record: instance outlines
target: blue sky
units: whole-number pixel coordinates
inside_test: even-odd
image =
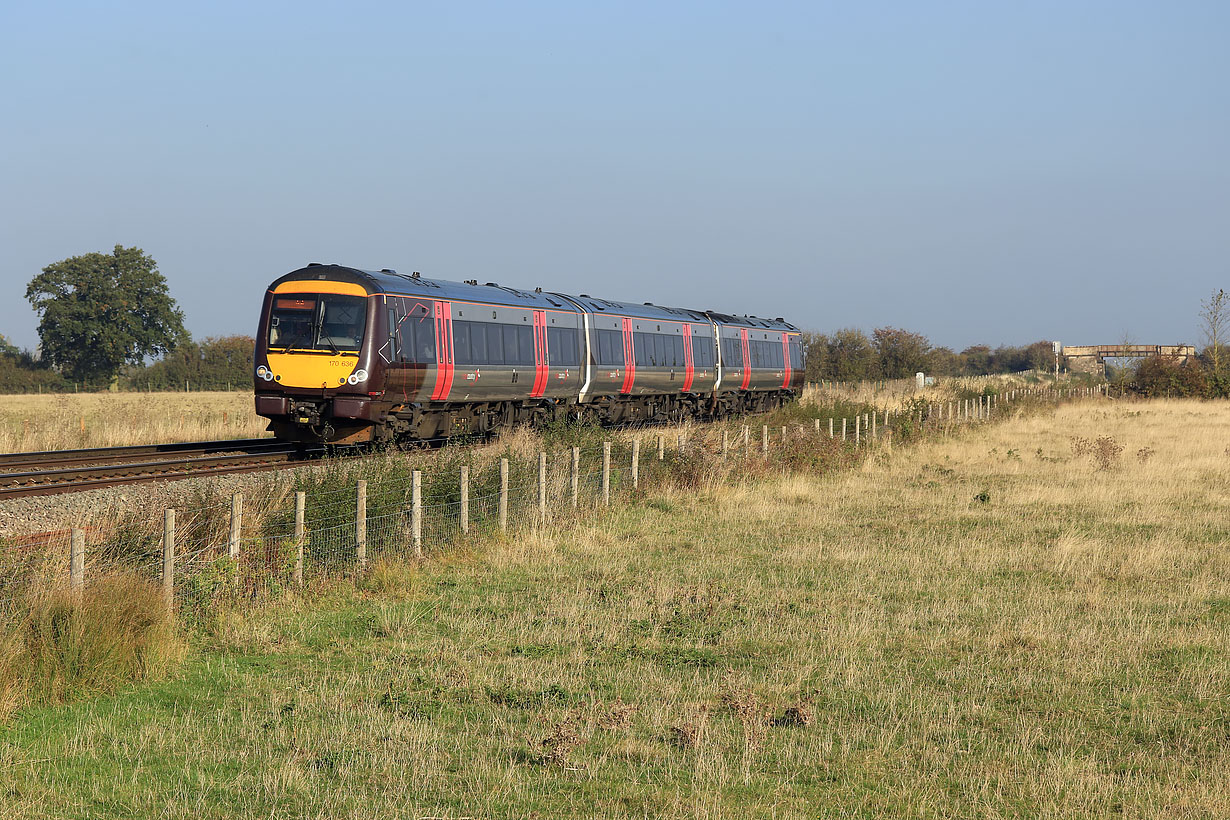
[[[1230,279],[1230,2],[646,3],[211,3],[30,3],[9,1],[0,10],[0,331],[24,347],[35,345],[37,320],[24,298],[25,284],[50,262],[119,244],[142,247],[157,260],[196,337],[253,332],[263,288],[274,278],[309,261],[331,262],[768,316],[783,316],[808,329],[900,325],[952,347],[1059,339],[1067,343],[1198,342],[1198,302]]]

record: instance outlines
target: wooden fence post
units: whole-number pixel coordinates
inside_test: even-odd
[[[74,600],[77,604],[81,604],[84,582],[84,531],[78,528],[72,528],[70,532],[70,589]]]
[[[657,439],[657,452],[658,460],[661,461],[664,459],[664,437],[662,434],[658,434]]]
[[[237,492],[232,495],[231,504],[229,537],[228,542],[228,554],[231,559],[238,559],[242,526],[243,504],[243,494]]]
[[[305,498],[305,492],[299,490],[295,495],[295,510],[294,537],[296,552],[293,574],[293,580],[297,587],[303,587],[304,573]]]
[[[685,449],[685,437],[682,435],[677,435],[677,449],[679,453],[683,453]]]
[[[743,425],[742,430],[743,436],[744,455],[746,459],[750,454],[750,425]]]
[[[500,483],[498,507],[498,521],[501,532],[507,531],[508,517],[508,460],[505,458],[500,458]]]
[[[580,451],[580,447],[573,447],[571,451],[571,505],[574,510],[578,507],[579,483],[579,471]]]
[[[831,416],[828,420],[828,430],[829,438],[832,439],[834,438],[834,420]]]
[[[463,534],[468,534],[469,530],[469,465],[462,465],[460,468],[460,501],[459,518],[460,528]]]
[[[640,438],[633,438],[631,462],[631,476],[633,489],[639,488],[639,466]]]
[[[175,509],[165,509],[164,514],[163,555],[161,578],[163,600],[168,611],[174,611],[174,585],[175,545]]]
[[[818,417],[814,419],[814,423],[815,433],[819,434],[821,431],[820,419]]]
[[[537,476],[538,519],[540,524],[545,524],[547,504],[546,464],[547,458],[545,452],[540,451],[538,459],[538,478]]]
[[[862,414],[860,414],[855,416],[854,443],[856,448],[860,446],[861,440]]]
[[[415,469],[412,473],[412,496],[411,500],[412,506],[412,532],[413,546],[415,557],[421,559],[423,555],[422,544],[422,510],[421,487],[421,471]]]
[[[874,439],[878,438],[877,423],[877,412],[873,411],[871,414],[871,437]]]
[[[847,419],[843,417],[842,422],[842,440],[844,443],[847,439]]]
[[[722,436],[721,453],[724,460],[727,456],[729,447],[729,438],[727,430],[723,429]]]
[[[604,441],[603,446],[603,455],[601,481],[602,481],[602,494],[604,506],[610,506],[610,475],[611,445],[610,441]]]
[[[762,425],[762,433],[761,450],[762,454],[767,454],[769,449],[769,438],[768,425]]]
[[[366,518],[367,486],[366,480],[358,480],[357,485],[356,524],[356,559],[359,570],[365,570],[367,566],[367,555],[366,551],[367,541],[367,522]]]

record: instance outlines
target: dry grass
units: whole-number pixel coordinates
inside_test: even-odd
[[[96,393],[5,396],[0,406],[0,452],[20,452],[144,444],[168,442],[263,437],[267,421],[254,413],[252,392],[164,393]]]
[[[596,524],[538,529],[467,558],[426,563],[404,578],[386,567],[368,588],[221,617],[209,648],[188,663],[181,679],[90,703],[28,713],[0,736],[0,775],[9,779],[7,811],[14,818],[58,816],[603,817],[1222,817],[1230,815],[1230,536],[1222,490],[1230,476],[1230,406],[1161,400],[1145,404],[1085,403],[874,456],[854,470],[647,495]],[[1148,459],[1120,458],[1110,468],[1072,450],[1073,438],[1110,438],[1125,452],[1152,451]]]
[[[22,703],[58,703],[84,692],[110,691],[135,681],[145,681],[165,676],[180,660],[184,650],[156,585],[128,573],[96,579],[76,597],[64,587],[31,594],[26,616],[0,642],[0,719]]]

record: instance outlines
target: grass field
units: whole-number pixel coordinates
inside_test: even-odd
[[[28,394],[4,396],[0,406],[0,452],[21,452],[170,442],[263,437],[267,420],[255,415],[252,392],[162,393],[95,393],[36,395]]]
[[[1230,536],[1224,489],[1230,477],[1230,406],[1161,401],[1145,404],[1081,403],[876,457],[857,470],[713,490],[701,498],[652,492],[596,525],[544,531],[414,568],[382,567],[363,590],[341,585],[311,602],[224,614],[199,641],[175,678],[62,707],[25,710],[0,732],[0,806],[4,817],[749,817],[1224,817],[1230,815]]]

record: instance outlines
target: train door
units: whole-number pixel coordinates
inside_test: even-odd
[[[751,364],[751,358],[749,350],[749,341],[747,328],[740,328],[740,337],[742,358],[743,376],[740,388],[744,390],[748,389],[750,382],[752,373]]]
[[[533,333],[535,364],[535,377],[530,397],[540,397],[544,394],[548,379],[549,359],[549,352],[547,342],[545,311],[541,310],[534,310],[532,315],[533,321]]]
[[[454,357],[452,331],[451,302],[437,301],[434,308],[434,321],[436,333],[435,359],[436,369],[436,382],[431,398],[436,401],[446,401],[452,389],[454,366]]]
[[[636,364],[632,319],[624,317],[622,321],[622,332],[625,363],[625,374],[623,384],[620,392],[624,394],[630,394],[634,388]]]
[[[685,378],[681,392],[690,392],[695,373],[695,368],[693,359],[692,338],[692,325],[688,323],[682,323],[683,339],[683,350],[685,370]]]
[[[789,342],[788,334],[784,331],[781,335],[782,352],[784,371],[784,377],[781,386],[784,389],[789,389],[791,382],[791,375],[792,371],[791,364],[791,352]]]

